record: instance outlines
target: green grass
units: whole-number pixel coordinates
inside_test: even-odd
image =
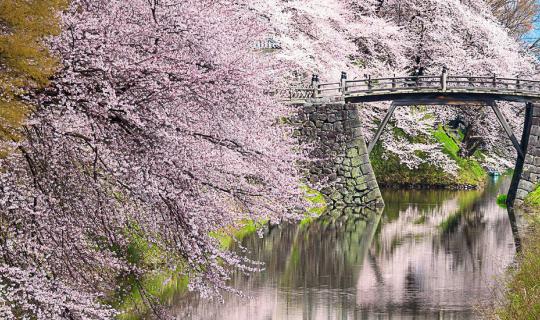
[[[393,128],[393,132],[394,136],[403,138],[412,143],[424,143],[433,142],[434,139],[441,144],[444,153],[448,155],[451,159],[455,160],[459,167],[457,177],[453,177],[442,169],[430,163],[422,163],[417,169],[410,169],[400,163],[400,159],[393,154],[386,152],[380,143],[376,145],[371,154],[372,165],[379,183],[383,185],[391,185],[396,183],[410,185],[431,185],[444,186],[469,185],[480,186],[484,181],[487,176],[487,174],[478,161],[484,156],[479,152],[469,159],[459,158],[459,146],[454,139],[445,132],[441,126],[438,129],[433,131],[432,136],[422,136],[408,137],[402,129]],[[459,141],[462,137],[458,135],[455,139]],[[421,157],[426,157],[427,155],[418,154]]]
[[[312,189],[307,186],[304,186],[303,189],[305,192],[305,199],[311,204],[308,208],[304,219],[301,220],[300,225],[303,226],[309,224],[323,214],[327,210],[327,205],[325,200],[323,194],[316,190]]]
[[[216,239],[218,239],[220,243],[220,247],[225,250],[230,249],[233,244],[235,239],[239,241],[250,235],[256,233],[257,229],[268,222],[266,219],[257,223],[251,220],[245,220],[240,222],[239,227],[235,228],[226,228],[220,231],[211,232],[210,235]]]
[[[117,318],[123,320],[130,320],[141,319],[149,312],[148,305],[144,302],[148,297],[161,303],[171,302],[174,297],[187,291],[189,277],[181,275],[182,264],[175,270],[164,269],[161,265],[165,252],[155,245],[148,242],[138,227],[133,225],[127,232],[131,240],[128,247],[127,253],[129,261],[137,265],[143,265],[152,271],[145,275],[140,279],[136,279],[130,276],[123,277],[120,281],[120,290],[114,298],[113,306],[122,313]],[[262,225],[267,223],[266,220],[258,222],[250,220],[243,220],[236,229],[230,227],[219,231],[211,232],[210,235],[219,241],[221,248],[225,250],[232,249],[235,239],[239,241],[255,233]],[[306,199],[311,205],[306,212],[306,216],[300,223],[305,225],[318,218],[326,209],[326,203],[323,195],[319,192],[303,186],[306,195]],[[294,260],[299,258],[293,255]]]
[[[468,159],[461,158],[458,154],[459,150],[459,146],[454,139],[447,134],[441,126],[433,133],[435,138],[443,147],[443,152],[450,156],[459,165],[459,170],[457,180],[458,183],[465,184],[477,185],[482,182],[483,182],[487,175],[486,171],[482,168],[477,159],[485,156],[480,152],[476,152],[474,156]],[[459,139],[463,139],[460,135]]]
[[[533,191],[529,193],[525,199],[525,204],[532,207],[539,208],[540,208],[540,189],[538,185],[537,185]]]
[[[140,319],[150,312],[147,302],[148,298],[161,304],[171,302],[174,297],[180,293],[187,291],[189,279],[186,275],[182,275],[182,271],[184,267],[181,259],[173,259],[172,261],[177,261],[175,270],[168,268],[165,264],[166,260],[171,262],[171,258],[164,249],[155,244],[150,242],[141,229],[135,224],[131,223],[125,232],[130,240],[125,253],[127,260],[147,272],[143,276],[137,277],[133,274],[123,274],[118,277],[118,289],[113,296],[109,297],[109,301],[115,309],[121,312],[116,318],[124,320]]]
[[[523,242],[522,251],[517,257],[518,267],[510,271],[510,278],[507,284],[507,289],[504,296],[504,299],[494,311],[495,314],[490,316],[495,319],[506,320],[529,320],[540,319],[540,222],[537,216],[536,220],[531,221],[531,230]]]
[[[496,201],[499,206],[503,208],[507,208],[506,201],[507,203],[507,195],[505,194],[499,194]]]

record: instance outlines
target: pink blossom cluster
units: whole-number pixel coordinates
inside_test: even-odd
[[[275,51],[274,58],[290,63],[290,81],[308,81],[312,72],[318,74],[322,82],[338,82],[341,71],[347,71],[349,79],[361,79],[368,75],[375,77],[406,76],[421,68],[425,75],[439,75],[444,65],[454,75],[500,76],[530,78],[536,77],[536,59],[524,49],[520,41],[511,37],[493,15],[485,1],[435,0],[392,0],[378,1],[342,0],[310,1],[306,0],[288,1],[270,0],[256,2],[254,6],[270,27],[274,38],[281,43],[283,49]],[[407,160],[405,165],[415,167],[424,162],[433,160],[414,156],[419,146],[404,144],[390,133],[393,126],[415,135],[425,134],[436,122],[446,123],[460,115],[465,121],[473,124],[474,134],[483,137],[485,148],[489,151],[488,158],[499,158],[515,159],[515,152],[490,108],[480,108],[437,106],[428,108],[426,112],[432,115],[433,121],[419,121],[417,108],[400,107],[382,141],[385,149]],[[376,129],[376,125],[388,109],[389,103],[368,103],[362,108],[364,136],[369,140]],[[501,104],[502,111],[519,137],[523,120],[523,105]],[[452,172],[456,163],[444,154],[436,141],[432,140],[424,147],[433,151],[436,158],[440,160],[433,163]]]
[[[279,119],[290,115],[289,109],[263,94],[273,82],[274,64],[252,48],[254,41],[264,36],[264,27],[245,3],[214,0],[181,1],[165,0],[101,0],[93,1],[73,0],[63,19],[64,33],[51,41],[51,47],[65,66],[45,92],[35,97],[36,111],[26,126],[26,140],[13,146],[19,150],[1,161],[0,188],[0,259],[2,300],[0,314],[8,316],[20,311],[40,319],[70,318],[77,319],[103,319],[112,313],[100,306],[97,298],[103,293],[112,294],[120,289],[115,285],[119,275],[143,275],[148,269],[127,259],[131,233],[135,227],[148,244],[161,249],[160,266],[189,276],[190,288],[206,296],[214,296],[229,288],[227,281],[232,270],[254,271],[258,264],[222,248],[211,232],[228,230],[247,220],[276,222],[296,218],[304,204],[300,199],[300,178],[294,164],[297,158],[293,148],[292,131]]]

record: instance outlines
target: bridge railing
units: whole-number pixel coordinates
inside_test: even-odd
[[[444,73],[440,76],[409,76],[385,78],[375,78],[367,77],[363,79],[347,80],[346,74],[342,72],[342,76],[339,82],[323,83],[318,83],[318,77],[314,75],[311,86],[307,87],[282,89],[275,91],[282,98],[290,100],[324,97],[351,96],[363,96],[376,95],[384,93],[424,91],[457,91],[472,92],[476,91],[483,92],[497,92],[515,94],[531,94],[540,96],[540,81],[515,78],[508,78],[492,76],[450,76]]]

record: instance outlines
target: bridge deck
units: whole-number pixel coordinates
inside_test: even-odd
[[[457,76],[448,76],[444,74],[440,76],[420,76],[384,78],[356,80],[349,80],[342,76],[341,82],[329,83],[319,83],[315,80],[309,88],[290,88],[277,92],[281,97],[291,101],[299,101],[312,98],[339,97],[347,101],[354,102],[394,101],[397,105],[424,104],[489,104],[493,101],[498,100],[521,102],[531,102],[540,101],[540,81],[512,78]]]

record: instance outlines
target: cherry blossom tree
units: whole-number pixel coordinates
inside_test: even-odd
[[[35,96],[36,112],[25,127],[26,140],[14,145],[18,152],[1,161],[0,190],[0,269],[5,271],[0,279],[0,311],[8,318],[24,312],[40,319],[72,318],[83,319],[106,319],[112,314],[97,303],[98,297],[118,290],[115,284],[120,275],[141,276],[148,268],[129,259],[129,246],[133,231],[163,253],[158,266],[189,276],[189,287],[205,296],[219,295],[222,290],[231,290],[226,282],[233,268],[250,272],[259,266],[236,254],[223,250],[210,233],[239,225],[243,219],[280,221],[295,218],[303,205],[299,192],[300,179],[294,166],[296,158],[289,129],[278,120],[290,114],[290,110],[264,95],[265,88],[271,85],[274,65],[253,49],[253,43],[264,34],[264,29],[245,3],[209,0],[180,2],[167,0],[93,1],[73,0],[63,19],[64,33],[51,41],[51,48],[61,58],[64,67],[47,90]]]
[[[369,1],[347,0],[332,0],[321,3],[304,0],[294,1],[266,1],[255,6],[271,28],[270,32],[281,42],[283,49],[273,54],[276,59],[290,63],[292,73],[308,80],[311,73],[318,73],[322,82],[336,82],[342,70],[347,72],[350,79],[362,78],[366,75],[387,77],[393,75],[404,76],[421,69],[424,74],[438,75],[445,65],[451,74],[494,75],[525,78],[534,76],[536,62],[497,20],[488,4],[483,1],[401,0]],[[490,151],[489,156],[515,158],[515,152],[510,149],[510,145],[498,122],[489,108],[451,107],[430,107],[426,112],[435,115],[437,121],[446,123],[460,116],[471,129],[471,137],[481,137],[481,145]],[[453,161],[443,154],[435,140],[420,145],[406,144],[389,134],[390,129],[381,137],[385,149],[407,160],[403,163],[413,168],[426,161],[437,164],[443,168],[454,168]],[[418,120],[418,109],[400,107],[389,127],[395,126],[414,135],[423,134],[433,126],[433,121],[422,121],[413,126],[409,125]],[[376,129],[376,124],[389,107],[389,103],[371,103],[362,107],[364,136],[369,140]],[[521,133],[523,105],[501,104],[502,111],[516,132]],[[430,154],[438,160],[423,159],[415,155],[419,149],[432,150]],[[475,145],[465,141],[461,148]],[[463,153],[469,154],[472,150]]]

